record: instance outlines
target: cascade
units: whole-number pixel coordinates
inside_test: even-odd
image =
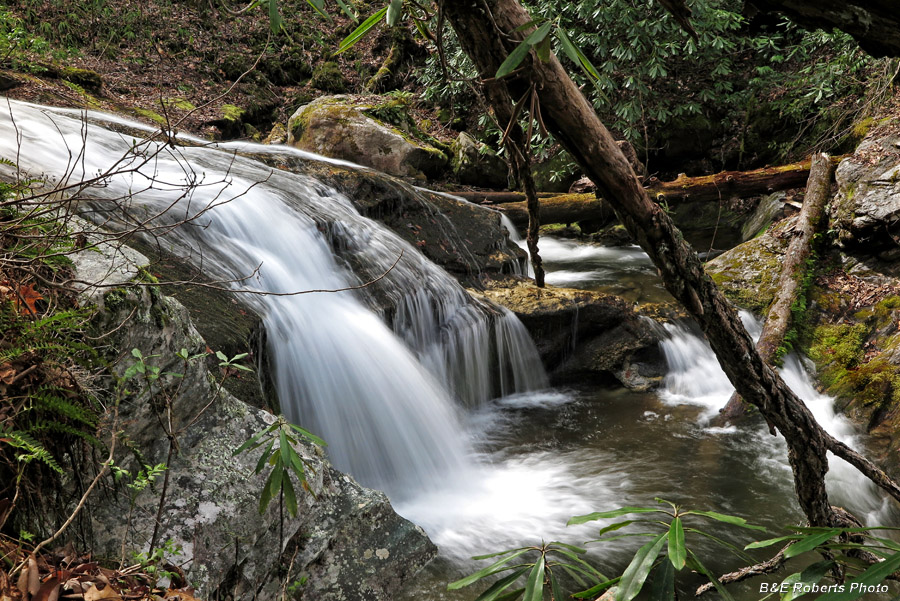
[[[687,404],[701,407],[701,422],[707,421],[725,405],[734,390],[719,364],[712,350],[698,332],[682,324],[674,325],[670,324],[666,326],[669,337],[660,343],[670,368],[659,396],[664,401],[672,405]],[[854,468],[842,460],[829,454],[830,467],[826,482],[832,502],[852,508],[861,519],[871,525],[893,523],[897,517],[892,502]],[[817,391],[800,357],[793,353],[786,357],[779,373],[791,389],[804,401],[824,429],[849,446],[857,449],[860,445],[859,435],[847,418],[834,410],[834,399]],[[769,436],[764,426],[760,425],[754,443],[755,451],[772,465],[780,465],[785,469],[786,446],[782,438]],[[762,334],[762,323],[749,313],[742,311],[740,315],[748,331],[755,340]],[[734,433],[736,427],[708,429]]]
[[[547,386],[547,379],[531,339],[511,312],[473,300],[452,278],[389,230],[357,213],[350,200],[310,176],[278,170],[235,153],[249,147],[254,153],[296,153],[306,159],[319,158],[291,149],[242,144],[204,145],[168,147],[152,144],[137,151],[132,136],[113,129],[146,130],[143,126],[109,115],[50,108],[10,101],[8,110],[0,111],[0,156],[17,160],[20,170],[55,183],[76,181],[95,176],[118,163],[117,171],[81,192],[95,221],[125,223],[149,218],[156,227],[190,220],[161,239],[164,245],[224,280],[246,278],[243,287],[283,294],[303,290],[342,289],[368,281],[370,273],[386,273],[383,286],[394,305],[390,328],[373,309],[367,290],[295,295],[244,296],[264,319],[275,384],[284,414],[326,439],[331,460],[366,485],[386,490],[394,499],[443,486],[446,481],[466,482],[471,465],[470,443],[461,429],[459,400],[474,407],[492,398]],[[365,274],[355,274],[347,265],[365,265]],[[114,198],[128,210],[110,212]]]

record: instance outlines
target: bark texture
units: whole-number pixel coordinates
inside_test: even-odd
[[[655,263],[669,292],[680,301],[700,325],[730,380],[746,400],[754,404],[785,436],[799,504],[812,525],[828,525],[834,522],[823,479],[828,469],[825,434],[806,407],[760,357],[734,309],[704,272],[698,256],[685,241],[663,209],[652,202],[612,137],[556,58],[552,55],[547,62],[527,59],[517,79],[508,84],[514,92],[524,93],[526,86],[535,85],[539,93],[544,122],[597,185],[600,193],[613,207],[620,221]],[[463,48],[477,67],[483,79],[490,80],[503,60],[529,31],[530,15],[514,0],[458,0],[443,3],[443,11],[455,30]],[[492,100],[492,104],[499,113],[502,109]]]
[[[776,294],[767,314],[763,329],[756,348],[763,361],[770,365],[774,364],[778,350],[791,324],[791,309],[804,285],[805,275],[809,268],[808,261],[812,254],[812,246],[815,234],[821,229],[825,207],[830,194],[831,182],[834,172],[834,164],[826,154],[817,154],[812,159],[812,165],[802,208],[790,242],[784,256]],[[726,420],[735,418],[745,413],[745,405],[736,391],[721,412],[721,417]]]

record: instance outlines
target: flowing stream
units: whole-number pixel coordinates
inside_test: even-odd
[[[286,415],[326,438],[332,461],[367,485],[387,490],[398,511],[424,527],[441,549],[441,558],[398,599],[475,599],[476,591],[446,592],[445,583],[473,568],[468,556],[546,540],[586,541],[596,532],[596,524],[566,528],[569,516],[629,505],[652,505],[656,496],[690,507],[736,514],[773,529],[800,520],[782,440],[769,436],[762,424],[740,429],[708,427],[707,420],[731,395],[731,388],[707,345],[687,326],[671,326],[663,347],[671,369],[663,388],[655,394],[591,388],[551,389],[528,335],[513,314],[474,302],[454,280],[381,225],[359,215],[347,198],[310,177],[273,169],[232,152],[248,144],[169,148],[152,145],[132,150],[133,136],[114,132],[125,123],[131,131],[142,126],[94,113],[86,126],[79,112],[13,102],[0,115],[0,156],[16,160],[30,175],[71,182],[100,173],[116,162],[132,168],[102,178],[85,192],[94,220],[124,223],[154,217],[154,224],[194,220],[164,238],[171,250],[227,279],[253,275],[243,285],[271,292],[347,288],[389,269],[402,256],[385,277],[391,309],[386,313],[360,292],[245,297],[264,318],[279,397]],[[637,300],[665,300],[647,257],[636,248],[606,249],[563,240],[543,239],[549,283],[631,290]],[[895,521],[894,509],[849,467],[833,460],[828,482],[835,500],[875,523]],[[858,447],[855,429],[832,410],[831,399],[816,393],[800,359],[791,356],[781,373],[831,433]],[[621,569],[636,544],[625,541],[591,546],[591,554],[604,565]],[[715,570],[736,566],[702,539],[696,548]],[[745,532],[713,527],[712,531],[740,546],[749,542]],[[252,146],[256,153],[288,153],[314,159],[299,151]],[[366,265],[365,274],[354,273],[350,265]],[[752,330],[760,327],[748,314],[744,319]],[[115,198],[128,210],[111,210]]]

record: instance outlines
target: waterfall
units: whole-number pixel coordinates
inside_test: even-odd
[[[521,323],[508,310],[474,301],[452,278],[383,226],[360,215],[348,198],[309,176],[275,169],[235,153],[237,147],[259,153],[294,153],[309,160],[309,153],[254,145],[219,145],[171,146],[151,144],[138,152],[133,135],[112,130],[147,131],[143,126],[113,116],[11,102],[0,118],[0,157],[17,160],[20,171],[54,182],[73,182],[99,174],[118,162],[120,169],[81,192],[95,222],[127,222],[150,219],[155,226],[190,220],[160,240],[168,249],[223,279],[247,278],[241,286],[283,294],[304,290],[339,289],[361,284],[373,274],[387,273],[378,289],[386,291],[394,311],[389,326],[373,308],[372,290],[277,296],[243,296],[260,314],[266,327],[274,379],[284,415],[326,438],[332,462],[367,485],[385,490],[395,499],[468,479],[472,452],[460,423],[460,401],[473,407],[495,397],[545,387],[548,382],[533,344]],[[111,211],[113,198],[128,209]]]
[[[666,326],[670,337],[660,342],[670,368],[659,396],[670,405],[689,404],[702,407],[701,421],[706,422],[724,406],[734,390],[718,363],[714,353],[698,331],[680,324]],[[833,502],[851,507],[870,525],[890,523],[893,511],[892,502],[854,468],[829,453],[829,470],[826,483]],[[784,381],[807,406],[824,429],[849,446],[858,449],[860,441],[857,431],[847,418],[834,410],[834,399],[817,391],[800,357],[793,353],[786,357],[779,372]],[[761,424],[754,441],[755,451],[766,463],[788,469],[784,462],[786,447],[782,437],[772,437]],[[762,325],[751,313],[741,312],[741,319],[754,340],[761,335]],[[736,428],[708,428],[726,434],[734,432]]]

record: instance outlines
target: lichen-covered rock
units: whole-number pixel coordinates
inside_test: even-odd
[[[508,166],[495,152],[484,144],[479,142],[463,131],[451,145],[453,173],[462,184],[493,188],[505,188],[508,184]]]
[[[615,380],[632,389],[647,389],[657,385],[665,373],[665,362],[659,351],[659,332],[652,320],[639,316],[619,297],[598,292],[554,287],[538,288],[529,281],[506,280],[490,282],[488,288],[481,293],[490,300],[513,311],[529,331],[546,366],[553,370],[554,381]]]
[[[331,96],[320,98],[298,109],[290,118],[288,124],[288,144],[300,149],[374,168],[392,175],[419,178],[437,177],[447,168],[448,160],[443,152],[399,129],[377,120],[364,112],[376,107],[373,103],[364,102],[349,96]]]
[[[262,143],[267,144],[284,144],[287,140],[287,131],[284,125],[280,123],[276,123],[272,128]]]
[[[900,232],[900,136],[889,136],[882,138],[866,140],[859,146],[854,154],[841,162],[835,173],[840,192],[831,204],[831,224],[838,232],[838,241],[847,247],[866,248],[870,253],[897,248],[896,238]]]
[[[154,288],[128,286],[128,281],[145,261],[135,252],[104,246],[102,254],[84,252],[74,258],[81,279],[95,281],[104,262],[115,265],[113,287],[85,290],[82,299],[100,305],[96,326],[120,352],[111,358],[120,377],[133,361],[129,350],[139,348],[146,360],[164,373],[151,395],[138,380],[125,384],[135,392],[122,395],[114,428],[121,431],[116,464],[136,475],[142,464],[153,465],[166,461],[169,443],[160,425],[167,395],[170,399],[179,449],[168,467],[169,486],[162,508],[157,547],[165,543],[168,550],[181,549],[181,555],[166,558],[182,566],[201,597],[241,599],[276,598],[286,586],[308,600],[356,600],[387,599],[434,556],[436,549],[420,529],[394,513],[385,494],[364,488],[331,467],[319,447],[301,445],[297,450],[307,463],[308,495],[301,492],[299,516],[281,521],[276,501],[260,516],[257,502],[267,474],[254,474],[259,452],[232,455],[235,448],[276,419],[270,414],[249,406],[221,388],[203,361],[184,362],[175,355],[182,348],[191,354],[204,352],[206,344],[191,323],[187,310],[178,302],[162,295]],[[120,484],[92,497],[84,515],[90,516],[91,548],[100,556],[130,560],[132,552],[147,552],[160,499],[160,475],[155,485],[136,492]]]

